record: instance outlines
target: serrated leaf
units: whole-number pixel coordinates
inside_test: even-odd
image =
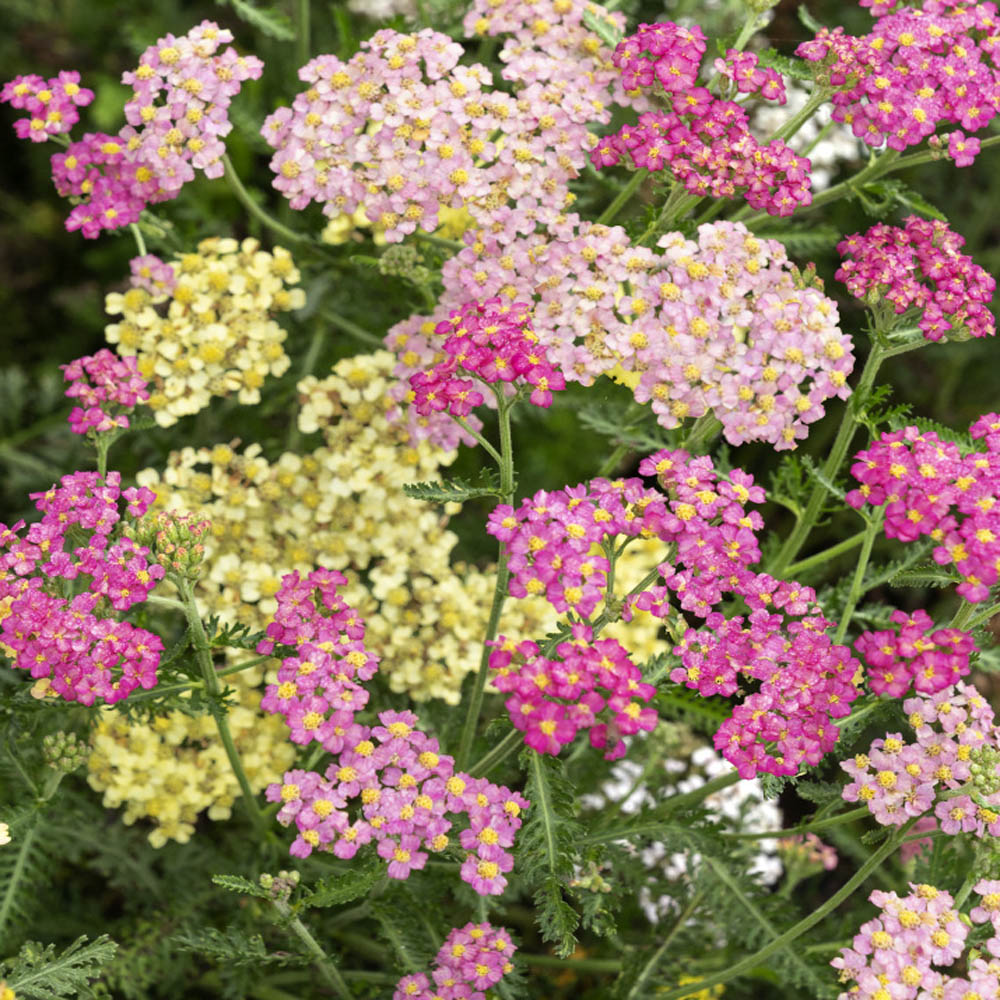
[[[211,879],[212,883],[227,890],[262,898],[270,898],[268,891],[258,884],[241,876],[231,875],[213,875]]]
[[[454,478],[437,482],[429,482],[405,484],[403,488],[405,494],[414,499],[440,503],[455,502],[460,503],[470,499],[486,496],[501,496],[498,478],[493,474],[486,474],[485,472],[479,476],[482,481],[479,485],[460,478]]]
[[[803,255],[810,255],[832,248],[843,236],[835,226],[816,226],[807,228],[788,227],[774,230],[761,229],[759,235],[782,243],[790,254]]]
[[[802,463],[808,475],[821,485],[833,496],[843,501],[846,495],[845,491],[838,487],[815,463],[810,455],[802,454]]]
[[[883,216],[893,208],[899,206],[940,221],[946,221],[946,215],[928,201],[918,192],[895,179],[885,179],[868,183],[859,188],[854,186],[852,190],[861,202],[863,209],[871,216]]]
[[[89,982],[99,977],[102,968],[114,958],[118,946],[107,935],[103,935],[89,945],[84,934],[57,956],[53,945],[42,946],[36,942],[26,942],[12,962],[0,963],[0,972],[5,976],[7,986],[21,1000],[57,1000],[64,997],[92,997]]]
[[[283,41],[291,41],[295,39],[296,35],[291,23],[286,15],[275,9],[266,9],[260,8],[247,0],[215,0],[219,5],[230,5],[239,18],[265,35]]]
[[[313,891],[303,899],[301,905],[307,908],[336,906],[366,895],[384,874],[384,866],[378,864],[363,868],[355,868],[320,880]]]
[[[961,581],[958,577],[948,573],[935,565],[933,568],[929,566],[916,568],[896,573],[888,582],[892,587],[920,587],[941,588],[953,586]]]
[[[777,70],[784,76],[803,81],[813,81],[816,75],[812,64],[805,60],[783,55],[773,48],[769,48],[758,53],[759,65]]]

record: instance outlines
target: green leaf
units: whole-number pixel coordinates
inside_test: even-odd
[[[43,946],[36,942],[26,942],[12,962],[0,963],[0,970],[6,978],[8,988],[12,989],[19,1000],[57,1000],[64,997],[81,997],[88,998],[94,995],[88,983],[100,975],[101,969],[113,959],[117,946],[107,935],[103,935],[90,944],[86,944],[87,938],[84,934],[57,956],[53,945]]]
[[[256,6],[248,0],[215,0],[218,4],[231,6],[238,17],[265,35],[283,41],[292,41],[297,36],[287,16],[278,10],[274,9],[263,9]]]
[[[889,585],[896,587],[921,587],[942,588],[952,586],[960,582],[960,578],[948,572],[943,568],[932,563],[922,565],[909,570],[899,571],[888,580]]]
[[[613,49],[617,46],[623,36],[613,21],[609,17],[605,9],[596,4],[591,3],[586,6],[583,15],[583,22],[589,30],[593,31],[604,43]]]
[[[480,484],[475,484],[458,477],[438,482],[429,482],[405,484],[403,488],[405,494],[414,499],[440,503],[455,502],[460,503],[473,498],[488,496],[502,496],[498,476],[494,473],[484,470],[480,474]]]
[[[313,961],[312,957],[288,952],[270,953],[265,946],[262,936],[257,933],[248,933],[237,927],[231,926],[222,931],[213,927],[200,927],[179,932],[170,939],[177,950],[205,956],[221,966],[234,967],[274,964],[282,966],[293,964],[307,964]]]
[[[814,81],[816,74],[812,63],[805,60],[782,55],[775,48],[769,48],[758,53],[759,62],[762,66],[776,69],[784,76],[803,81]]]
[[[394,950],[400,966],[408,973],[420,972],[428,966],[436,948],[429,938],[426,927],[419,918],[420,904],[405,886],[395,886],[391,891],[371,903],[371,913],[379,924],[383,938]]]
[[[863,209],[871,216],[882,217],[896,207],[900,207],[909,211],[913,211],[937,220],[946,221],[946,216],[935,206],[928,201],[918,192],[896,179],[883,179],[864,184],[861,188],[851,187],[853,191],[860,201]]]
[[[843,501],[846,495],[845,491],[836,485],[815,463],[811,456],[804,454],[801,457],[803,465],[808,475],[821,485],[833,496]]]
[[[336,906],[366,895],[384,874],[384,866],[380,864],[372,864],[367,867],[353,868],[320,880],[313,891],[303,899],[300,905],[306,908]]]
[[[227,890],[257,897],[269,899],[270,895],[268,891],[258,884],[240,876],[232,875],[213,875],[211,881],[216,885]]]
[[[764,238],[777,240],[784,245],[788,253],[798,255],[810,255],[831,249],[842,237],[840,230],[833,226],[814,226],[812,227],[784,227],[773,230],[760,229],[759,235]]]
[[[800,22],[807,28],[815,34],[827,27],[817,20],[816,20],[805,5],[800,5],[797,9],[797,15]]]

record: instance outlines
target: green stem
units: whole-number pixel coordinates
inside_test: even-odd
[[[330,986],[338,996],[350,1000],[353,994],[340,972],[299,918],[293,915],[287,902],[280,900],[271,900],[278,911],[288,922],[288,927],[292,930],[315,960],[315,964],[322,977]]]
[[[685,440],[683,447],[693,454],[701,454],[703,450],[707,451],[708,447],[722,429],[722,423],[710,412],[696,419],[690,431]]]
[[[597,219],[597,223],[607,225],[611,223],[623,207],[632,197],[650,173],[645,167],[634,172],[627,183]]]
[[[350,320],[328,310],[323,310],[322,317],[339,329],[365,344],[377,348],[386,347],[381,339]]]
[[[478,725],[484,699],[485,688],[489,673],[489,658],[491,650],[488,643],[496,637],[503,608],[507,596],[509,575],[506,545],[502,541],[499,545],[495,585],[478,672],[475,679],[456,756],[456,765],[459,770],[464,769],[468,763]],[[514,474],[512,436],[510,416],[515,401],[505,398],[502,388],[494,390],[497,398],[500,444],[499,454],[483,440],[499,465],[501,503],[512,504],[514,499]]]
[[[135,223],[131,223],[129,227],[135,240],[139,256],[145,256],[147,252],[146,245],[141,230]]]
[[[817,566],[824,564],[860,545],[866,537],[866,531],[861,531],[839,543],[811,556],[787,566],[785,572],[789,578],[797,578],[798,574]]]
[[[889,856],[896,851],[905,834],[917,819],[910,820],[896,833],[888,838],[877,850],[873,852],[852,878],[815,910],[755,953],[716,973],[708,975],[698,981],[698,989],[707,989],[718,984],[727,982],[760,965],[769,957],[803,935],[807,931],[822,920],[845,900],[850,897]],[[659,994],[659,1000],[681,1000],[690,993],[691,987],[687,985]]]
[[[96,461],[98,474],[103,480],[106,476],[107,470],[108,454],[110,443],[104,435],[98,433],[95,444],[97,452],[97,457]]]
[[[884,518],[884,512],[880,510],[869,519],[865,532],[861,550],[856,566],[851,586],[834,639],[834,644],[840,644],[844,638],[852,616],[858,602],[864,592],[864,580],[875,539],[880,531]]]
[[[732,47],[738,51],[742,51],[753,35],[758,29],[760,19],[760,15],[757,10],[751,9]]]
[[[172,579],[181,595],[191,634],[196,657],[206,690],[210,696],[211,713],[231,767],[242,792],[243,805],[257,833],[262,836],[266,833],[266,823],[251,787],[230,729],[226,710],[218,703],[222,690],[212,658],[211,647],[198,610],[190,582],[179,576]]]
[[[227,154],[222,157],[226,178],[236,198],[247,210],[254,217],[266,227],[290,242],[311,242],[311,238],[307,235],[291,229],[273,217],[257,204],[241,181]]]
[[[500,452],[479,432],[472,428],[464,418],[452,415],[452,419],[467,433],[477,441],[477,443],[487,451],[501,469],[503,465],[503,460]]]
[[[603,478],[613,473],[623,459],[630,451],[630,447],[624,444],[618,444],[598,470],[596,474],[596,478]]]
[[[813,115],[818,109],[830,96],[830,92],[823,88],[817,87],[812,93],[803,107],[770,135],[764,144],[768,144],[776,140],[786,141],[795,135],[799,130]]]
[[[311,41],[310,37],[311,27],[311,19],[310,0],[298,0],[297,7],[296,44],[298,63],[300,67],[309,62],[311,54]]]
[[[866,805],[835,816],[807,822],[794,827],[775,831],[722,833],[722,836],[732,839],[765,839],[790,837],[820,829],[825,829],[860,819],[870,815],[870,811]]]
[[[418,241],[423,242],[441,249],[449,250],[454,253],[464,249],[465,244],[459,241],[454,240],[434,235],[418,229],[413,234]]]
[[[962,603],[953,618],[949,626],[950,628],[963,629],[967,628],[975,613],[976,605],[963,599]]]
[[[619,972],[622,966],[621,961],[615,959],[577,958],[573,957],[561,959],[556,956],[520,953],[519,958],[529,965],[539,967],[548,967],[581,971],[606,972]]]
[[[518,729],[513,729],[491,750],[468,768],[468,772],[475,776],[482,776],[517,750],[523,744],[523,734]]]
[[[625,999],[632,1000],[642,995],[646,984],[649,979],[655,972],[657,966],[669,946],[691,916],[701,901],[703,894],[699,891],[693,895],[663,940],[641,969]],[[691,985],[682,989],[680,996],[685,997],[691,995]],[[697,988],[700,992],[701,986],[699,981]]]

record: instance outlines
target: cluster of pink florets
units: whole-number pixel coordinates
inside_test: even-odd
[[[276,644],[294,647],[294,653],[283,658],[276,684],[269,685],[261,704],[265,711],[282,715],[290,728],[293,743],[318,742],[335,757],[323,775],[301,770],[286,772],[283,782],[267,787],[267,800],[282,803],[277,818],[284,826],[294,822],[299,833],[291,847],[291,855],[305,858],[316,848],[346,859],[354,856],[359,847],[374,841],[390,878],[403,879],[426,864],[428,852],[441,853],[451,844],[452,815],[465,814],[470,822],[458,839],[467,853],[460,876],[480,894],[501,894],[514,861],[509,851],[528,801],[514,791],[454,770],[454,759],[440,752],[439,742],[418,729],[414,712],[381,712],[375,727],[357,722],[356,715],[368,702],[368,691],[360,685],[377,671],[378,659],[364,648],[364,623],[336,592],[347,580],[335,570],[317,569],[303,579],[297,572],[285,576],[276,597],[278,608],[258,651],[272,653]]]
[[[865,803],[876,820],[883,825],[903,825],[908,819],[920,816],[932,808],[942,830],[947,834],[971,833],[979,837],[1000,835],[1000,736],[995,726],[993,709],[974,687],[961,682],[934,695],[923,695],[905,700],[903,707],[916,734],[916,743],[906,743],[898,732],[874,741],[868,753],[840,763],[852,779],[842,792],[845,801]]]
[[[861,485],[847,494],[847,502],[857,509],[866,504],[885,508],[885,535],[908,543],[924,535],[937,543],[932,556],[939,565],[951,566],[961,579],[956,592],[974,604],[986,600],[1000,575],[1000,414],[986,414],[969,428],[973,438],[985,438],[986,450],[963,453],[956,444],[940,440],[934,432],[921,432],[915,426],[884,433],[867,449],[858,453],[850,472]]]
[[[910,689],[911,684],[920,694],[933,694],[952,685],[970,672],[969,655],[978,649],[969,632],[954,628],[936,628],[930,616],[921,609],[909,614],[898,610],[892,613],[891,620],[899,629],[862,633],[853,646],[869,666],[868,680],[873,693],[900,697]]]
[[[45,141],[52,136],[68,133],[79,119],[78,108],[89,105],[94,99],[94,92],[80,86],[80,74],[73,71],[61,71],[56,77],[46,80],[37,75],[19,76],[4,85],[0,93],[0,103],[8,103],[15,109],[28,111],[28,116],[14,121],[14,129],[19,138],[39,142]]]
[[[85,356],[61,367],[66,381],[71,383],[64,395],[78,400],[80,405],[71,410],[69,421],[73,433],[84,434],[91,429],[100,432],[129,427],[129,417],[118,408],[130,410],[140,403],[148,400],[147,382],[138,372],[135,357],[120,358],[108,349],[102,349],[92,356]]]
[[[489,658],[495,689],[511,695],[504,704],[516,729],[523,730],[525,744],[540,753],[558,754],[563,746],[573,743],[579,731],[589,728],[591,746],[607,749],[604,759],[613,760],[625,755],[624,736],[655,729],[659,718],[654,708],[642,705],[653,697],[656,688],[642,682],[642,674],[622,645],[615,639],[593,639],[593,630],[588,626],[576,624],[572,631],[573,638],[556,645],[557,660],[541,654],[537,643],[527,640],[518,643],[503,636],[489,644],[494,648]],[[609,722],[598,722],[606,708]]]
[[[910,883],[911,894],[901,898],[894,892],[876,890],[868,897],[881,911],[880,916],[863,924],[849,947],[830,963],[840,971],[840,982],[856,984],[838,996],[840,1000],[886,996],[898,1000],[915,1000],[919,997],[940,997],[949,1000],[968,1000],[1000,996],[1000,936],[997,925],[1000,883],[981,879],[972,889],[982,898],[970,913],[972,923],[992,922],[994,935],[963,957],[969,927],[957,910],[952,895],[931,885]],[[964,975],[953,975],[940,971],[962,960]]]
[[[719,75],[729,80],[739,94],[750,95],[759,93],[762,98],[784,105],[787,100],[783,78],[774,68],[760,66],[758,54],[729,48],[723,58],[717,58],[714,63],[714,67]]]
[[[193,179],[198,168],[211,178],[223,175],[224,137],[232,130],[227,108],[246,80],[260,77],[263,65],[255,56],[239,56],[234,48],[219,49],[233,40],[232,33],[207,20],[181,37],[167,35],[143,53],[137,70],[123,74],[122,82],[133,86],[133,95],[124,108],[127,124],[115,135],[88,133],[51,159],[53,180],[60,195],[80,199],[67,217],[66,228],[89,238],[137,221],[144,206],[174,198],[185,183]]]
[[[50,688],[67,700],[90,705],[100,698],[109,704],[123,699],[138,686],[153,688],[163,644],[158,636],[115,617],[113,611],[123,612],[142,602],[165,574],[164,568],[149,558],[151,550],[120,534],[119,500],[124,500],[130,516],[140,517],[156,497],[146,488],[120,489],[120,474],[111,471],[103,481],[97,472],[79,472],[64,476],[58,486],[31,496],[43,517],[24,529],[23,520],[9,528],[0,524],[0,650],[36,679],[50,678]],[[87,580],[85,591],[67,599],[64,588],[77,580]]]
[[[410,376],[411,405],[421,415],[444,411],[453,416],[464,417],[485,401],[473,380],[460,377],[460,373],[468,373],[481,383],[531,387],[530,402],[544,409],[551,405],[552,392],[566,388],[562,373],[552,366],[531,325],[530,308],[524,303],[505,304],[499,297],[482,302],[471,302],[450,314],[449,319],[437,324],[434,332],[445,340],[439,346],[446,358],[429,370],[417,372]]]
[[[470,924],[451,930],[436,957],[435,968],[430,979],[423,973],[405,976],[397,984],[392,1000],[486,1000],[486,992],[514,968],[510,960],[516,950],[507,931],[492,927],[489,923]]]
[[[134,287],[144,289],[154,296],[171,295],[175,287],[177,276],[173,266],[154,254],[146,254],[130,259],[130,284]]]
[[[989,306],[995,287],[995,279],[960,251],[965,241],[944,222],[912,216],[904,221],[904,229],[880,223],[863,234],[854,234],[836,246],[844,262],[836,275],[856,298],[874,302],[889,301],[898,315],[912,308],[922,312],[918,325],[928,340],[939,341],[951,330],[964,331],[971,337],[992,336],[996,330]]]
[[[983,128],[996,116],[1000,100],[1000,73],[994,64],[1000,45],[995,3],[933,3],[921,9],[884,4],[871,5],[878,19],[872,32],[860,38],[844,34],[842,29],[823,29],[816,38],[799,46],[795,53],[808,61],[822,64],[817,73],[819,82],[841,88],[832,96],[834,120],[848,124],[856,136],[869,145],[903,150],[934,134],[940,127],[954,124],[973,132]],[[958,166],[972,162],[979,143],[960,132],[949,148]]]
[[[809,160],[798,156],[780,139],[763,146],[750,134],[747,112],[737,103],[718,99],[706,88],[695,85],[706,44],[700,28],[686,29],[670,22],[640,25],[638,32],[618,44],[613,59],[622,72],[623,85],[629,89],[648,89],[658,84],[658,94],[669,103],[669,110],[656,110],[640,114],[637,125],[629,125],[600,141],[591,154],[592,164],[599,169],[616,164],[627,157],[635,167],[655,171],[667,169],[693,194],[718,198],[744,197],[750,206],[773,215],[791,215],[797,207],[811,204]],[[758,70],[755,59],[737,54],[732,57],[732,73],[739,87],[757,87],[765,96],[784,97],[781,78],[772,70]]]

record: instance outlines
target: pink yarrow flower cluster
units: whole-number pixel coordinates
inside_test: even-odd
[[[969,657],[977,648],[971,635],[964,630],[953,628],[936,628],[927,611],[917,610],[910,614],[896,609],[890,619],[899,629],[862,633],[853,646],[869,666],[868,679],[873,693],[900,697],[912,687],[922,694],[933,694],[952,685],[970,672]]]
[[[774,101],[781,105],[785,105],[787,98],[783,78],[774,68],[760,66],[758,56],[754,53],[731,49],[727,49],[724,58],[717,58],[713,65],[719,75],[729,80],[738,93],[748,95],[758,94],[765,99]]]
[[[834,120],[848,124],[856,136],[870,146],[903,150],[933,136],[942,126],[957,125],[971,133],[983,128],[996,116],[1000,103],[1000,72],[995,61],[1000,47],[995,3],[925,3],[922,9],[879,3],[869,4],[878,19],[871,33],[861,37],[846,35],[842,29],[823,29],[815,38],[797,47],[796,55],[817,64],[817,82],[839,88],[832,96]],[[949,153],[959,166],[971,163],[980,144],[958,131],[960,151],[949,143]]]
[[[37,75],[19,76],[4,85],[0,93],[0,103],[8,103],[15,109],[28,111],[27,117],[15,120],[14,127],[17,137],[43,143],[52,136],[68,133],[79,120],[79,108],[89,105],[94,99],[93,91],[80,86],[80,74],[74,71],[61,71],[57,76],[46,80]]]
[[[150,550],[121,534],[122,520],[118,502],[125,501],[128,516],[140,517],[156,497],[146,488],[120,489],[120,474],[111,471],[103,480],[96,472],[78,472],[66,476],[48,491],[31,495],[43,517],[26,528],[23,521],[9,527],[0,524],[0,650],[12,659],[14,667],[29,671],[35,679],[49,679],[48,686],[66,700],[92,706],[98,698],[110,704],[126,697],[138,686],[153,688],[163,644],[159,637],[113,615],[144,601],[166,571],[150,557]],[[65,594],[81,581],[85,589],[70,598]]]
[[[627,160],[635,167],[655,171],[669,169],[691,194],[716,198],[743,197],[751,207],[784,217],[811,203],[808,159],[798,156],[780,139],[761,146],[750,133],[747,112],[737,103],[716,98],[708,89],[697,85],[698,69],[707,44],[700,28],[686,29],[670,22],[641,25],[636,33],[620,42],[613,55],[626,88],[651,89],[670,107],[641,114],[636,125],[628,125],[600,141],[591,154],[591,163],[599,169]],[[782,79],[772,70],[758,70],[756,62],[738,54],[731,57],[733,79],[738,78],[736,87],[758,84],[766,96],[783,97]]]
[[[436,326],[435,333],[444,339],[439,348],[446,358],[429,370],[417,372],[410,376],[410,403],[420,415],[444,411],[454,416],[464,417],[484,402],[484,395],[476,389],[474,381],[460,377],[466,371],[480,382],[489,385],[504,383],[516,388],[531,387],[529,399],[534,405],[545,408],[551,405],[553,391],[564,389],[566,384],[561,372],[552,366],[532,327],[529,307],[524,303],[507,304],[497,297],[483,302],[471,302],[450,314],[449,319]]]
[[[511,959],[516,949],[507,932],[486,922],[477,924],[469,923],[450,932],[436,957],[434,970],[429,980],[425,973],[404,976],[397,984],[392,1000],[486,1000],[486,991],[499,983],[503,976],[513,970]]]
[[[147,382],[138,372],[135,357],[120,358],[108,349],[102,349],[92,356],[85,356],[61,367],[65,380],[71,383],[64,395],[77,400],[81,403],[70,412],[69,422],[74,434],[84,434],[91,429],[99,433],[129,426],[129,416],[120,410],[131,410],[140,403],[148,400]]]
[[[922,312],[918,325],[928,340],[941,341],[948,333],[978,337],[995,335],[995,324],[989,307],[995,288],[995,279],[960,251],[965,241],[942,221],[909,216],[902,229],[882,223],[876,224],[863,235],[855,233],[836,246],[844,262],[836,275],[856,298],[873,302],[888,300],[898,315],[915,308]]]
[[[951,894],[932,885],[910,883],[911,894],[901,898],[895,892],[873,891],[868,899],[881,910],[880,915],[862,925],[849,948],[845,948],[830,964],[837,969],[841,983],[855,983],[837,1000],[872,1000],[884,998],[895,1000],[916,1000],[923,997],[940,997],[949,1000],[995,997],[1000,993],[1000,939],[995,936],[986,943],[986,955],[966,956],[966,975],[952,976],[942,971],[962,959],[969,928],[960,917]]]
[[[52,158],[52,176],[59,194],[79,200],[65,223],[69,231],[79,230],[86,239],[135,222],[146,205],[173,199],[199,168],[212,178],[222,176],[225,149],[222,140],[232,129],[227,108],[246,80],[260,77],[264,65],[254,56],[240,56],[233,47],[219,48],[233,41],[232,33],[206,20],[182,37],[167,35],[145,51],[136,70],[124,74],[121,81],[134,89],[124,109],[127,123],[116,136],[91,132]]]
[[[177,276],[173,266],[154,254],[146,254],[130,259],[130,284],[134,287],[144,289],[154,296],[171,295],[175,287]]]
[[[414,712],[381,712],[374,727],[356,720],[370,698],[362,684],[377,672],[378,659],[364,647],[364,623],[336,591],[347,579],[335,570],[317,569],[304,578],[297,572],[286,575],[276,596],[278,608],[258,651],[271,654],[277,646],[293,646],[293,653],[283,658],[276,684],[269,685],[261,704],[264,711],[283,715],[295,744],[319,743],[335,758],[323,774],[300,770],[287,772],[282,782],[267,786],[267,800],[282,804],[276,818],[284,825],[295,824],[298,834],[289,851],[294,857],[308,857],[315,848],[348,860],[361,846],[374,842],[391,878],[402,879],[425,866],[429,853],[438,853],[450,846],[454,815],[466,815],[469,824],[458,836],[466,855],[460,877],[482,895],[502,893],[514,861],[509,849],[529,802],[514,791],[454,770],[454,758],[441,753],[437,741],[420,730]]]
[[[920,816],[932,808],[942,830],[947,834],[971,833],[978,837],[1000,835],[1000,734],[995,726],[993,709],[973,686],[960,683],[932,695],[922,695],[906,700],[903,706],[917,741],[908,744],[898,732],[873,741],[869,752],[840,763],[852,780],[842,792],[845,801],[865,803],[876,820],[883,825],[902,825],[911,818]]]
[[[846,501],[857,509],[867,504],[885,509],[885,536],[907,542],[926,536],[936,543],[932,556],[939,565],[952,567],[960,581],[956,593],[974,604],[986,600],[1000,572],[1000,415],[990,413],[971,424],[970,433],[974,439],[984,439],[985,450],[964,452],[955,443],[942,441],[934,432],[921,432],[916,426],[882,434],[869,448],[858,453],[850,471],[860,486],[847,494]]]
[[[592,747],[607,748],[604,759],[613,760],[624,755],[626,748],[622,737],[655,729],[659,718],[654,708],[642,705],[653,697],[656,688],[643,682],[641,673],[623,646],[615,639],[594,639],[592,627],[574,624],[571,639],[556,645],[557,659],[542,655],[537,644],[527,640],[517,643],[502,636],[493,641],[489,662],[496,690],[510,694],[505,705],[515,727],[523,731],[525,743],[537,752],[557,755],[564,746],[573,742],[580,730],[588,729]],[[598,721],[607,709],[608,722]]]

